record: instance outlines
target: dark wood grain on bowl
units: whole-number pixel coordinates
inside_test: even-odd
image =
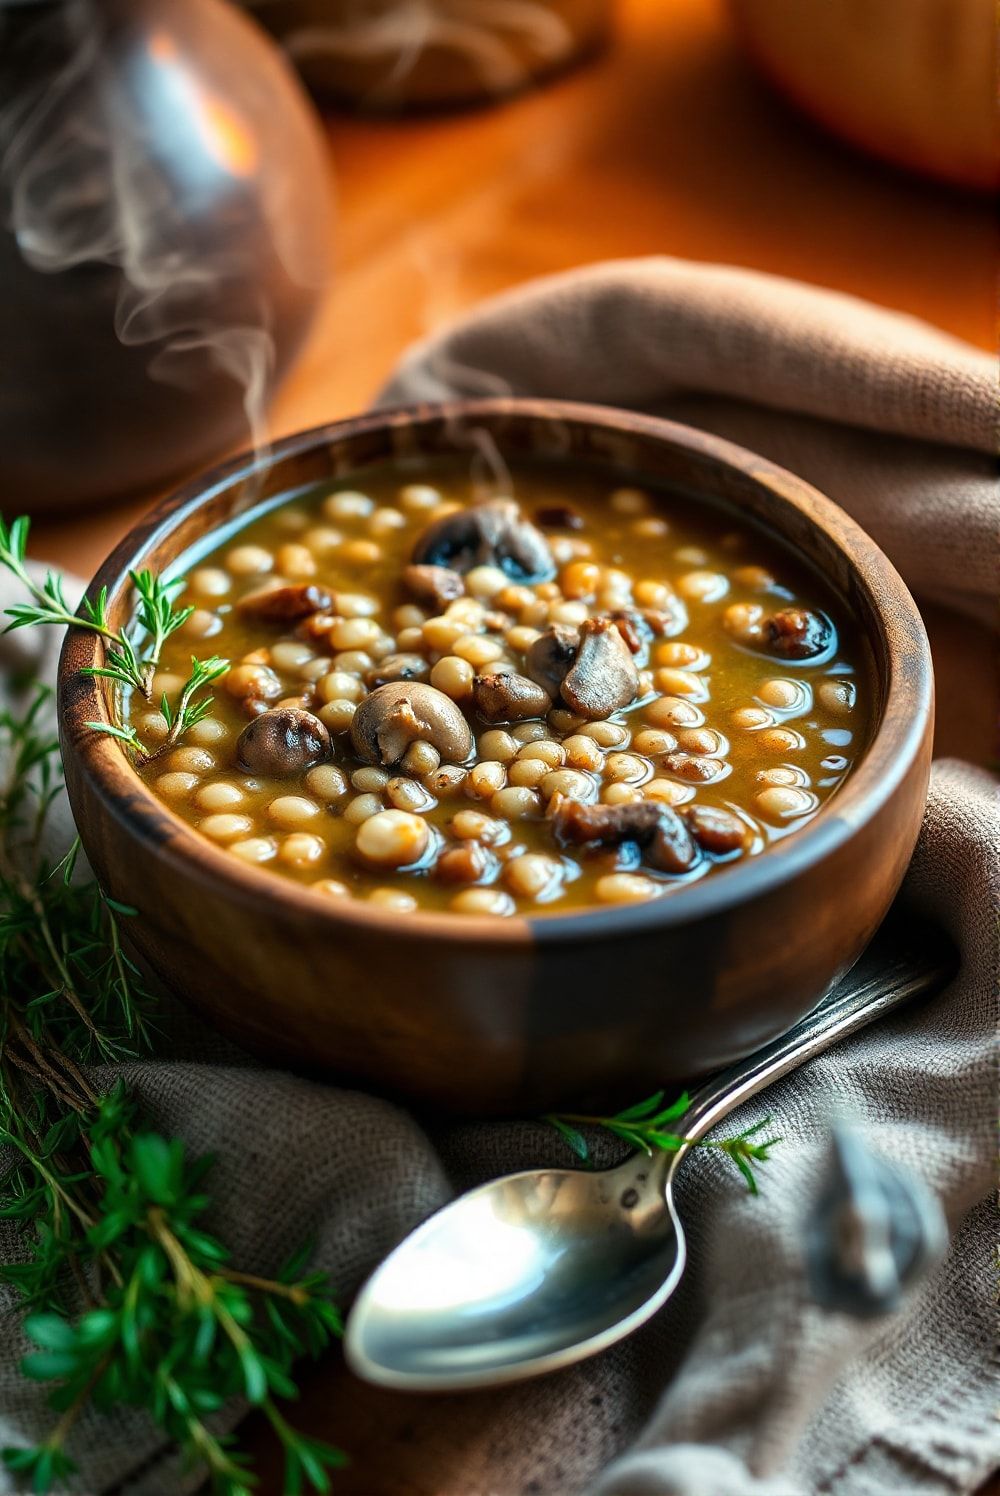
[[[239,864],[180,821],[142,785],[115,744],[85,726],[108,713],[101,687],[80,670],[95,661],[95,641],[82,631],[68,636],[60,666],[60,719],[68,788],[85,849],[109,892],[139,907],[128,934],[142,960],[215,1023],[269,1058],[324,1070],[437,1104],[476,1112],[524,1110],[640,1092],[732,1061],[787,1028],[813,1006],[856,959],[888,909],[912,852],[926,796],[933,712],[932,678],[926,641],[914,602],[884,556],[847,516],[807,485],[763,459],[703,433],[644,416],[547,401],[489,400],[370,415],[288,439],[261,465],[236,462],[179,492],[144,520],[117,549],[91,585],[109,587],[112,617],[121,622],[128,607],[127,569],[143,564],[162,568],[211,531],[268,495],[344,475],[386,459],[464,450],[471,426],[485,428],[506,457],[544,453],[601,464],[729,504],[766,524],[818,566],[860,620],[872,651],[879,690],[877,727],[868,749],[838,794],[810,825],[758,857],[663,901],[532,920],[422,914],[409,919],[361,902],[333,904],[268,872]]]

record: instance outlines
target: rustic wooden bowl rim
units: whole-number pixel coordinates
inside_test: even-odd
[[[122,591],[128,572],[142,567],[150,550],[213,495],[289,457],[360,434],[447,421],[517,418],[535,422],[569,422],[673,444],[769,484],[777,496],[832,538],[868,598],[881,630],[880,646],[887,668],[879,671],[883,697],[880,721],[863,755],[842,786],[808,826],[756,856],[661,900],[537,916],[474,916],[422,911],[404,917],[407,939],[447,940],[475,946],[573,943],[700,922],[748,898],[764,894],[835,851],[894,794],[920,750],[933,700],[933,677],[926,634],[914,600],[891,563],[855,521],[812,486],[772,462],[726,440],[667,419],[577,402],[504,397],[399,407],[330,423],[285,437],[260,458],[245,452],[184,485],[155,506],[125,537],[99,569],[86,591],[91,598],[105,585],[112,600]],[[59,663],[60,720],[103,809],[111,818],[128,820],[152,857],[163,859],[192,886],[209,879],[227,886],[238,901],[255,906],[263,918],[281,912],[307,922],[327,921],[332,939],[344,924],[391,937],[400,925],[400,914],[357,900],[331,900],[272,872],[239,862],[201,836],[147,788],[112,738],[87,728],[87,722],[109,720],[104,693],[97,680],[77,677],[80,669],[100,662],[100,640],[81,629],[68,632]],[[906,712],[887,710],[896,693],[906,691]],[[74,695],[66,691],[76,677]]]

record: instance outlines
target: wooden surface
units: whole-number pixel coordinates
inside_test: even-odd
[[[828,140],[771,96],[744,62],[727,28],[723,0],[623,0],[618,39],[611,53],[589,68],[495,110],[408,122],[367,123],[331,118],[329,133],[340,202],[340,227],[331,253],[336,279],[304,356],[273,408],[273,430],[279,434],[356,411],[373,395],[405,344],[484,296],[527,277],[602,258],[658,252],[742,264],[846,290],[919,315],[986,348],[993,344],[994,233],[989,205],[893,173]],[[298,1419],[350,1448],[354,1469],[337,1482],[340,1496],[480,1496],[463,1487],[460,1473],[467,1448],[483,1441],[483,1399],[411,1399],[367,1391],[331,1362],[308,1382]],[[142,504],[39,529],[35,551],[77,570],[92,571]],[[940,741],[947,750],[984,757],[990,733],[988,698],[956,687],[950,671],[939,673]],[[928,616],[934,648],[961,645],[986,672],[989,644],[969,639],[969,627],[935,611]],[[256,1429],[250,1438],[262,1461],[265,1496],[280,1496],[280,1466],[266,1434]],[[495,1468],[493,1496],[511,1496]]]

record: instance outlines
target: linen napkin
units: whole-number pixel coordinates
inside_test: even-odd
[[[972,1491],[1000,1461],[989,1271],[996,1226],[990,1196],[997,993],[1000,814],[994,777],[963,763],[936,763],[924,828],[900,901],[911,919],[941,923],[961,948],[961,974],[941,996],[858,1036],[783,1081],[732,1118],[742,1128],[769,1112],[784,1140],[763,1172],[761,1197],[748,1198],[722,1157],[696,1152],[680,1172],[679,1204],[689,1231],[690,1268],[677,1294],[643,1331],[597,1359],[528,1386],[461,1398],[417,1400],[407,1442],[383,1453],[395,1481],[350,1477],[350,1491],[370,1496],[407,1484],[437,1496],[926,1496]],[[992,369],[984,356],[920,323],[843,297],[748,272],[653,260],[603,266],[551,279],[498,299],[407,357],[381,402],[499,390],[610,402],[685,417],[753,446],[815,481],[862,521],[918,590],[982,615],[993,587],[1000,507],[992,475]],[[177,1017],[171,1055],[128,1069],[156,1124],[215,1154],[213,1223],[246,1271],[267,1272],[306,1235],[344,1298],[393,1243],[456,1189],[511,1168],[568,1161],[552,1133],[532,1122],[426,1127],[390,1102],[260,1067],[189,1018]],[[810,1304],[802,1261],[802,1218],[818,1184],[831,1112],[854,1118],[878,1152],[921,1176],[942,1201],[954,1235],[947,1259],[893,1314],[863,1325]],[[138,1416],[82,1419],[70,1445],[83,1471],[77,1491],[165,1496],[190,1488],[172,1456]],[[20,1378],[16,1305],[0,1289],[0,1443],[29,1442],[49,1424],[38,1388]],[[3,692],[16,701],[19,678],[52,674],[56,640],[19,634],[4,639]],[[0,1257],[17,1257],[18,1238],[0,1222]]]

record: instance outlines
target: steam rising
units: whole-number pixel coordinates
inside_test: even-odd
[[[521,85],[528,75],[522,58],[526,52],[543,64],[557,64],[573,47],[573,35],[563,20],[539,0],[339,0],[326,24],[299,28],[284,37],[284,46],[297,61],[327,58],[343,63],[384,64],[374,95],[388,95],[405,82],[426,50],[443,51],[479,80],[486,92],[506,93]],[[275,0],[254,0],[264,16]]]
[[[154,345],[147,370],[153,378],[186,390],[200,389],[209,373],[222,372],[241,388],[249,431],[258,454],[265,449],[265,410],[273,381],[276,356],[270,303],[260,291],[262,222],[266,248],[296,286],[317,285],[325,271],[305,237],[294,233],[279,161],[284,142],[280,120],[273,120],[273,138],[264,142],[228,91],[213,93],[211,74],[196,73],[166,24],[144,38],[144,51],[131,54],[127,70],[113,52],[100,0],[72,0],[19,23],[19,36],[33,26],[28,42],[58,62],[56,68],[0,106],[0,137],[10,143],[0,159],[0,188],[8,222],[25,261],[41,273],[55,274],[98,262],[120,271],[113,327],[125,347]],[[0,11],[0,46],[8,43]],[[243,86],[252,101],[252,79]]]

